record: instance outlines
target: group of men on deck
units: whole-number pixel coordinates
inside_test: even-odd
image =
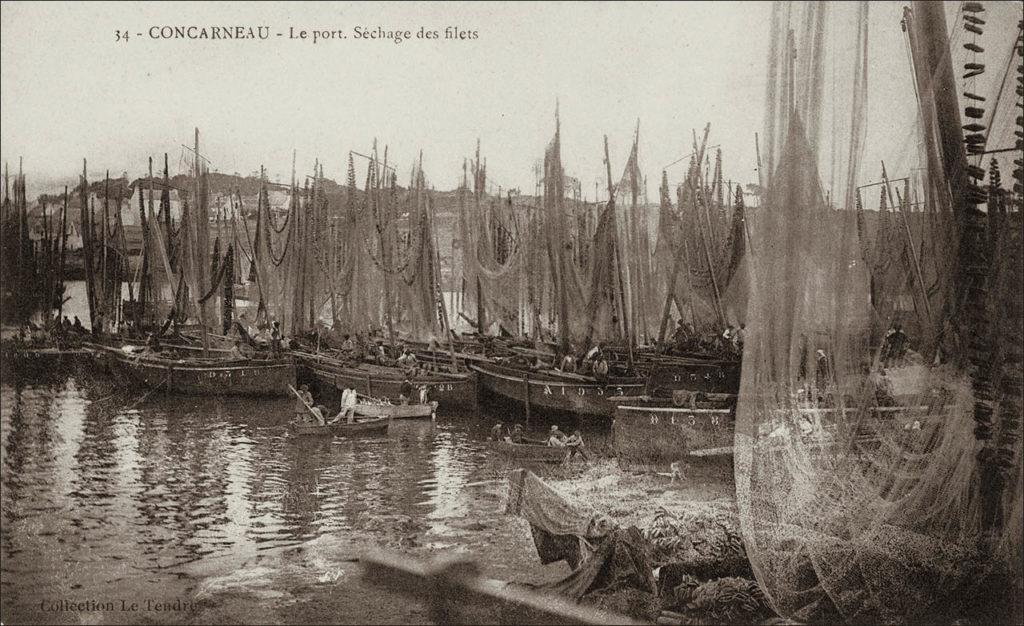
[[[278,320],[272,320],[269,324],[265,322],[254,325],[250,324],[246,314],[242,314],[232,325],[232,333],[236,340],[233,353],[237,352],[238,357],[251,358],[257,350],[264,350],[269,349],[274,357],[280,356],[281,352],[292,347],[293,342],[286,337]]]
[[[55,318],[41,325],[28,321],[22,324],[14,339],[24,345],[45,345],[52,337],[61,338],[68,337],[72,335],[85,335],[90,333],[82,324],[78,316],[74,316],[74,323],[70,321],[67,316],[63,316],[63,320],[59,321]]]
[[[558,370],[567,373],[577,373],[585,375],[591,375],[600,380],[607,379],[610,369],[610,365],[606,355],[602,350],[600,344],[595,344],[578,362],[573,350],[571,350],[563,356],[559,364]]]
[[[680,318],[671,338],[663,350],[680,354],[691,353],[714,353],[738,355],[742,353],[746,337],[746,326],[741,323],[738,328],[731,324],[727,325],[722,333],[698,333],[693,324]]]

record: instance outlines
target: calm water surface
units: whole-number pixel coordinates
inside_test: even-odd
[[[179,397],[155,394],[140,401],[146,390],[119,388],[109,379],[74,374],[46,382],[4,381],[0,388],[0,422],[2,474],[0,553],[4,624],[38,620],[45,601],[184,596],[204,574],[231,572],[242,557],[320,537],[353,537],[379,517],[408,516],[443,534],[445,523],[473,513],[473,490],[463,488],[468,483],[502,476],[482,445],[491,420],[474,415],[394,422],[387,436],[352,438],[293,437],[286,427],[294,411],[292,401]],[[79,621],[79,615],[51,614],[53,621]]]

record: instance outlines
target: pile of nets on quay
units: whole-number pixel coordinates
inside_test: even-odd
[[[672,624],[707,623],[761,623],[775,617],[753,576],[742,543],[735,504],[727,502],[682,502],[674,512],[663,508],[641,524],[624,527],[591,507],[573,502],[528,470],[520,469],[510,473],[506,514],[520,516],[528,521],[539,558],[544,565],[564,560],[573,571],[564,578],[535,588],[643,620]]]

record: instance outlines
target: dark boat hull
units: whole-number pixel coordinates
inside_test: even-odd
[[[386,433],[390,424],[390,418],[380,418],[351,424],[344,422],[324,425],[292,423],[290,428],[294,434],[302,436],[356,436],[382,434]]]
[[[303,366],[308,374],[320,388],[332,389],[339,392],[347,388],[355,389],[359,394],[371,397],[388,399],[393,402],[399,401],[403,379],[397,371],[395,376],[385,376],[382,368],[371,366],[339,367],[304,360]],[[431,375],[418,378],[412,381],[415,386],[426,385],[429,400],[436,401],[441,408],[465,407],[474,405],[476,400],[475,382],[468,376],[441,376]]]
[[[514,463],[560,463],[565,462],[570,453],[570,449],[553,447],[536,444],[518,444],[501,441],[490,441],[487,446],[495,455]]]
[[[625,402],[616,407],[613,425],[614,448],[620,463],[641,465],[671,463],[692,456],[697,456],[732,446],[735,426],[734,408],[695,408],[674,406],[671,401],[654,399],[644,400],[638,399]]]
[[[604,383],[581,377],[563,378],[543,372],[528,372],[513,368],[488,363],[470,366],[477,374],[479,384],[483,390],[500,400],[510,400],[523,405],[529,404],[531,410],[568,414],[578,417],[612,418],[616,404],[611,400],[618,396],[639,395],[644,386],[641,379],[612,379]]]
[[[117,350],[106,350],[112,372],[117,376],[151,389],[159,387],[164,392],[188,395],[213,396],[290,397],[289,386],[295,386],[295,366],[290,360],[262,361],[200,362],[196,361],[160,359],[119,354]]]
[[[79,366],[86,366],[91,362],[92,354],[88,349],[74,348],[65,349],[49,348],[26,348],[22,349],[7,347],[0,350],[0,369],[5,377],[45,378],[60,375],[74,370]]]

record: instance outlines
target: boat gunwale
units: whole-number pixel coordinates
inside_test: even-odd
[[[374,372],[370,370],[360,370],[356,367],[348,366],[333,366],[329,364],[327,368],[323,367],[324,363],[302,363],[306,367],[324,374],[348,376],[364,379],[368,376],[377,380],[401,383],[406,378],[402,376],[373,376]],[[419,384],[431,384],[472,383],[469,374],[446,374],[438,376],[435,372],[428,376],[420,375],[411,380]],[[331,367],[337,370],[327,369]]]
[[[606,382],[585,380],[573,381],[556,379],[554,374],[543,372],[530,372],[520,376],[513,376],[506,373],[485,370],[473,363],[470,368],[479,373],[510,381],[520,383],[525,382],[535,385],[599,388],[631,386],[644,387],[643,378],[630,379],[623,381],[619,379],[610,379]],[[505,370],[516,371],[515,369],[493,364],[488,364]],[[555,379],[541,378],[544,376],[548,376]],[[532,374],[539,375],[535,379]]]

